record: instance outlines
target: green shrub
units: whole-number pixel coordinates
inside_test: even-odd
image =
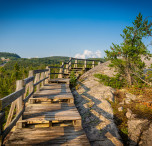
[[[75,74],[73,70],[70,75],[70,85],[74,87],[76,86],[76,79],[77,81]]]
[[[94,76],[99,79],[100,79],[100,83],[101,81],[104,85],[113,87],[114,88],[118,88],[118,89],[122,88],[124,84],[124,80],[122,78],[121,80],[120,74],[116,74],[115,77],[110,77],[106,75],[100,74],[95,74]]]

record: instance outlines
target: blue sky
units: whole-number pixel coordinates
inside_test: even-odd
[[[120,35],[123,29],[127,26],[131,26],[133,21],[140,12],[145,16],[143,17],[152,16],[152,1],[142,0],[74,0],[69,0],[71,1],[63,0],[0,0],[0,52],[9,52],[16,53],[25,58],[32,57],[65,56],[69,56],[73,57],[77,54],[82,55],[87,52],[94,56],[98,52],[102,58],[104,55],[104,50],[109,49],[112,43],[120,44],[122,41]],[[152,39],[145,39],[145,43],[149,44]],[[150,46],[147,48],[152,52],[152,47]]]

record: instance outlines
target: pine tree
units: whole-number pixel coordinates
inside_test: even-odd
[[[128,26],[123,30],[123,34],[121,34],[122,39],[123,37],[123,42],[119,45],[115,45],[114,43],[112,47],[111,45],[111,51],[106,50],[105,52],[107,56],[108,57],[106,58],[111,60],[111,65],[117,69],[117,70],[120,74],[126,81],[129,86],[134,85],[132,84],[138,83],[139,79],[141,82],[141,80],[147,83],[148,84],[147,82],[143,80],[142,75],[143,77],[143,70],[145,66],[145,64],[146,63],[142,62],[141,57],[142,56],[146,59],[148,59],[150,57],[150,53],[147,49],[143,42],[143,38],[151,36],[152,30],[152,22],[148,22],[148,21],[146,18],[144,21],[140,12],[139,14],[136,18],[133,23],[133,26]]]

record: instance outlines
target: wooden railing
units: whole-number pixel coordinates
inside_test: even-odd
[[[22,116],[25,110],[26,103],[29,101],[30,102],[34,101],[28,99],[33,98],[33,95],[35,91],[39,91],[40,90],[40,86],[44,86],[44,84],[47,84],[50,79],[50,75],[53,74],[58,74],[58,78],[63,78],[65,73],[69,73],[67,72],[72,68],[72,64],[74,68],[78,68],[78,65],[82,65],[82,68],[85,70],[87,67],[87,62],[92,62],[92,69],[96,64],[95,65],[95,60],[88,60],[80,59],[70,58],[68,62],[67,63],[63,62],[62,63],[61,67],[46,67],[46,69],[42,70],[33,70],[29,71],[29,77],[23,80],[17,80],[16,83],[16,91],[9,95],[5,97],[0,99],[0,145],[2,145],[4,140],[7,135],[12,129],[16,124],[17,129],[18,128],[22,128]],[[10,106],[8,115],[5,126],[3,126],[5,121],[5,111],[7,106]],[[59,69],[59,73],[51,73],[51,68],[57,68]],[[100,62],[99,60],[98,65]],[[77,62],[80,61],[82,62]]]
[[[33,97],[33,94],[35,90],[38,91],[40,90],[40,86],[42,86],[46,83],[48,83],[49,78],[50,80],[49,73],[50,75],[50,70],[47,66],[47,68],[43,70],[33,70],[29,71],[29,77],[23,80],[17,80],[16,83],[16,91],[9,95],[1,99],[0,100],[0,144],[1,146],[4,140],[7,135],[16,124],[17,129],[18,128],[22,128],[22,122],[19,122],[22,120],[22,116],[25,110],[25,106],[28,101],[28,99]],[[10,108],[5,126],[3,129],[3,125],[5,120],[5,108],[9,106],[10,105],[11,105]],[[15,114],[15,118],[14,116]]]
[[[50,69],[54,68],[58,68],[59,70],[59,72],[55,73],[50,73],[55,75],[56,73],[58,76],[58,78],[64,78],[64,74],[67,74],[72,67],[73,64],[73,68],[78,69],[76,68],[81,68],[77,66],[80,65],[81,65],[82,70],[86,70],[92,68],[96,67],[95,66],[95,65],[99,65],[101,62],[96,60],[84,59],[71,58],[70,57],[68,62],[62,62],[62,63],[61,67],[59,67],[49,66]],[[87,68],[87,65],[91,65],[91,67],[89,68]],[[88,62],[93,62],[90,64],[88,64]],[[80,61],[82,62],[77,62]],[[94,63],[97,62],[99,63]]]

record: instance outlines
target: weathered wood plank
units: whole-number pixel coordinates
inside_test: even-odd
[[[45,77],[45,78],[35,83],[34,86],[38,85],[39,84],[43,81],[49,77]]]
[[[34,76],[30,77],[29,77],[23,80],[24,81],[24,85],[28,84],[29,82],[34,81]]]
[[[84,132],[81,127],[60,127],[52,127],[50,128],[29,128],[17,129],[10,137],[6,144],[6,145],[13,144],[36,145],[70,145],[68,146],[76,145],[74,146],[81,145],[89,146],[90,145],[86,136]]]
[[[24,105],[22,111],[20,111],[20,112],[13,120],[7,128],[3,131],[2,135],[3,141],[4,139],[11,130],[15,125],[20,118],[23,114],[25,110],[25,106]]]
[[[0,112],[0,124],[4,122],[3,121],[5,117],[5,112]]]
[[[19,97],[23,95],[25,92],[25,87],[23,87],[23,88],[15,92],[14,92],[11,94],[1,99],[0,100],[0,110],[4,109],[5,107],[9,105]]]
[[[30,93],[23,101],[25,104],[29,99],[34,93],[34,91]],[[31,99],[32,99],[32,98],[31,97]]]
[[[5,126],[5,128],[10,124],[13,117],[14,110],[16,105],[16,101],[12,102],[9,112]]]
[[[23,95],[21,95],[16,101],[16,112],[17,116],[22,110],[23,106]],[[24,85],[23,80],[17,80],[16,83],[16,90],[22,89],[23,87],[23,83]],[[17,128],[22,128],[22,123],[17,124],[19,123],[17,123],[16,127],[17,125]],[[22,116],[20,116],[19,120],[22,120]]]

